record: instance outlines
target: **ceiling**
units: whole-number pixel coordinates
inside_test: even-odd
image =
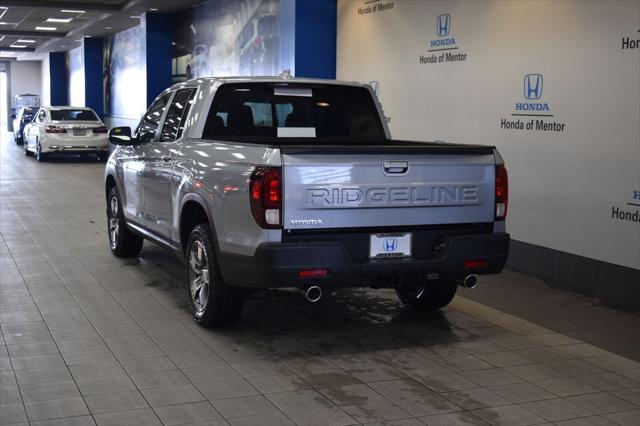
[[[84,37],[103,37],[138,25],[142,14],[147,12],[162,13],[172,13],[197,5],[204,0],[75,0],[71,1],[49,0],[0,0],[0,53],[4,56],[30,52],[41,53],[68,50],[78,46]],[[32,56],[23,54],[18,56]]]

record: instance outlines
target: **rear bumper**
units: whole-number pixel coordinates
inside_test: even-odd
[[[395,287],[407,283],[413,283],[425,280],[428,274],[438,274],[442,278],[454,280],[459,279],[469,274],[486,274],[499,273],[503,268],[508,256],[510,236],[506,233],[485,233],[487,234],[459,235],[451,237],[444,252],[436,258],[428,259],[403,258],[399,259],[371,260],[361,263],[352,261],[349,257],[347,247],[341,242],[313,242],[263,243],[257,249],[254,256],[244,256],[220,253],[220,267],[224,280],[228,285],[241,287],[258,288],[299,287],[313,284],[329,287],[356,287],[360,286],[383,287]],[[328,269],[328,276],[320,278],[298,278],[298,272],[303,269]],[[487,265],[480,268],[468,269],[463,264],[469,260],[483,260]]]
[[[97,134],[85,137],[81,136],[75,137],[64,134],[49,134],[46,139],[41,140],[42,153],[105,153],[109,152],[108,136],[105,134]]]
[[[42,145],[42,152],[47,153],[56,154],[54,153],[83,154],[105,154],[109,153],[109,146],[97,146],[87,145],[83,146],[69,145],[60,145],[52,144],[46,147]]]

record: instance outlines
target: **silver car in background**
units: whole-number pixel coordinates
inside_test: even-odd
[[[104,124],[91,108],[81,107],[41,107],[24,130],[24,148],[26,156],[33,153],[38,161],[46,161],[51,154],[89,154],[96,155],[99,161],[105,161],[109,154],[108,131]]]

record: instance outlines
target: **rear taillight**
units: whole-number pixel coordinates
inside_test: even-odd
[[[282,202],[282,183],[281,168],[277,167],[259,167],[255,169],[250,178],[250,205],[252,214],[256,222],[261,228],[276,229],[280,229],[282,226],[281,222]]]
[[[92,129],[92,132],[94,133],[98,133],[100,134],[109,132],[108,131],[108,129],[104,126],[99,126],[101,127],[96,127]]]
[[[67,133],[66,129],[56,126],[50,125],[45,127],[45,132],[49,134],[58,134]]]
[[[504,165],[496,165],[495,180],[495,220],[505,220],[507,215],[508,203],[508,176],[507,171]]]

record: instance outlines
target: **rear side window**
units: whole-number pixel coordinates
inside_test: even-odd
[[[376,106],[369,91],[361,87],[316,84],[230,83],[219,88],[213,101],[203,133],[203,139],[229,140],[285,144],[302,141],[306,143],[323,142],[384,140],[385,136]]]
[[[174,141],[180,138],[184,129],[184,122],[188,115],[193,99],[195,93],[195,89],[184,89],[178,91],[175,96],[169,109],[161,132],[160,141],[165,142]]]
[[[136,131],[137,137],[140,142],[148,142],[154,140],[155,136],[157,130],[164,111],[171,95],[171,93],[166,93],[166,94],[157,99],[154,102],[145,114]]]
[[[94,112],[90,110],[84,109],[62,109],[58,110],[52,109],[50,111],[51,121],[98,121],[98,118]]]

